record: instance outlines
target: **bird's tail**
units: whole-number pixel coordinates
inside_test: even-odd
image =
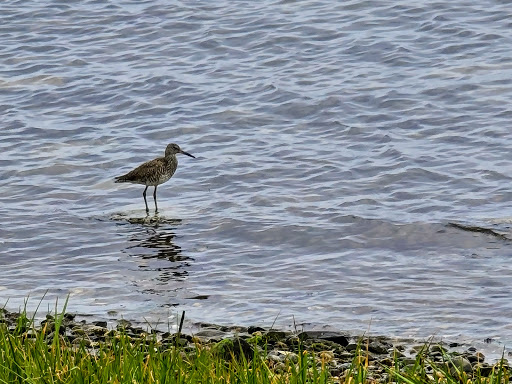
[[[115,183],[120,183],[127,182],[127,181],[124,176],[117,176],[119,177],[115,177],[114,180]]]

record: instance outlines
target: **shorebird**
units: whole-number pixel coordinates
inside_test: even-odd
[[[166,182],[172,177],[176,170],[178,165],[176,154],[180,153],[194,158],[196,157],[184,151],[175,142],[167,145],[164,157],[157,158],[146,162],[124,175],[115,178],[115,183],[121,183],[125,182],[137,184],[141,184],[146,186],[143,195],[146,207],[146,211],[149,215],[149,210],[146,197],[146,193],[149,186],[155,186],[153,195],[155,204],[155,213],[158,213],[157,198],[156,199],[157,186]]]

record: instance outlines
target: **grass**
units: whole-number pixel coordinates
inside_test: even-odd
[[[252,356],[218,353],[215,347],[197,344],[193,348],[179,346],[175,344],[161,344],[153,334],[147,337],[133,338],[121,332],[112,332],[105,342],[97,343],[92,348],[90,343],[83,342],[71,344],[61,335],[60,327],[64,319],[66,303],[63,310],[55,316],[54,322],[48,322],[38,330],[34,326],[34,318],[28,318],[25,312],[21,313],[15,326],[9,328],[7,323],[0,323],[0,384],[26,383],[145,383],[221,384],[225,383],[248,384],[271,383],[309,384],[342,383],[347,384],[376,383],[369,369],[369,361],[364,342],[360,343],[351,365],[341,377],[332,377],[329,372],[329,355],[304,350],[303,345],[299,342],[297,359],[288,359],[279,365],[266,359],[266,347],[255,348]],[[508,368],[503,360],[484,376],[480,371],[470,375],[450,364],[448,355],[443,363],[429,361],[428,345],[418,353],[414,364],[406,366],[396,357],[389,366],[385,367],[386,376],[379,378],[380,382],[403,384],[454,383],[500,384],[509,382]]]

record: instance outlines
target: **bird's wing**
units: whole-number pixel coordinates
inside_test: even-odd
[[[143,183],[150,180],[155,177],[155,173],[156,174],[160,168],[164,167],[163,159],[158,158],[146,162],[124,175],[119,177],[119,181],[134,182],[138,182]]]

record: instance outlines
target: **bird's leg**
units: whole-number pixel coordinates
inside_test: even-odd
[[[146,186],[145,191],[144,189],[143,195],[145,203],[146,209],[146,213],[149,214],[149,210],[146,198],[146,192],[148,188],[148,186]]]
[[[158,212],[157,201],[156,194],[157,190],[157,186],[155,186],[153,195],[155,204],[155,214],[159,213]]]

